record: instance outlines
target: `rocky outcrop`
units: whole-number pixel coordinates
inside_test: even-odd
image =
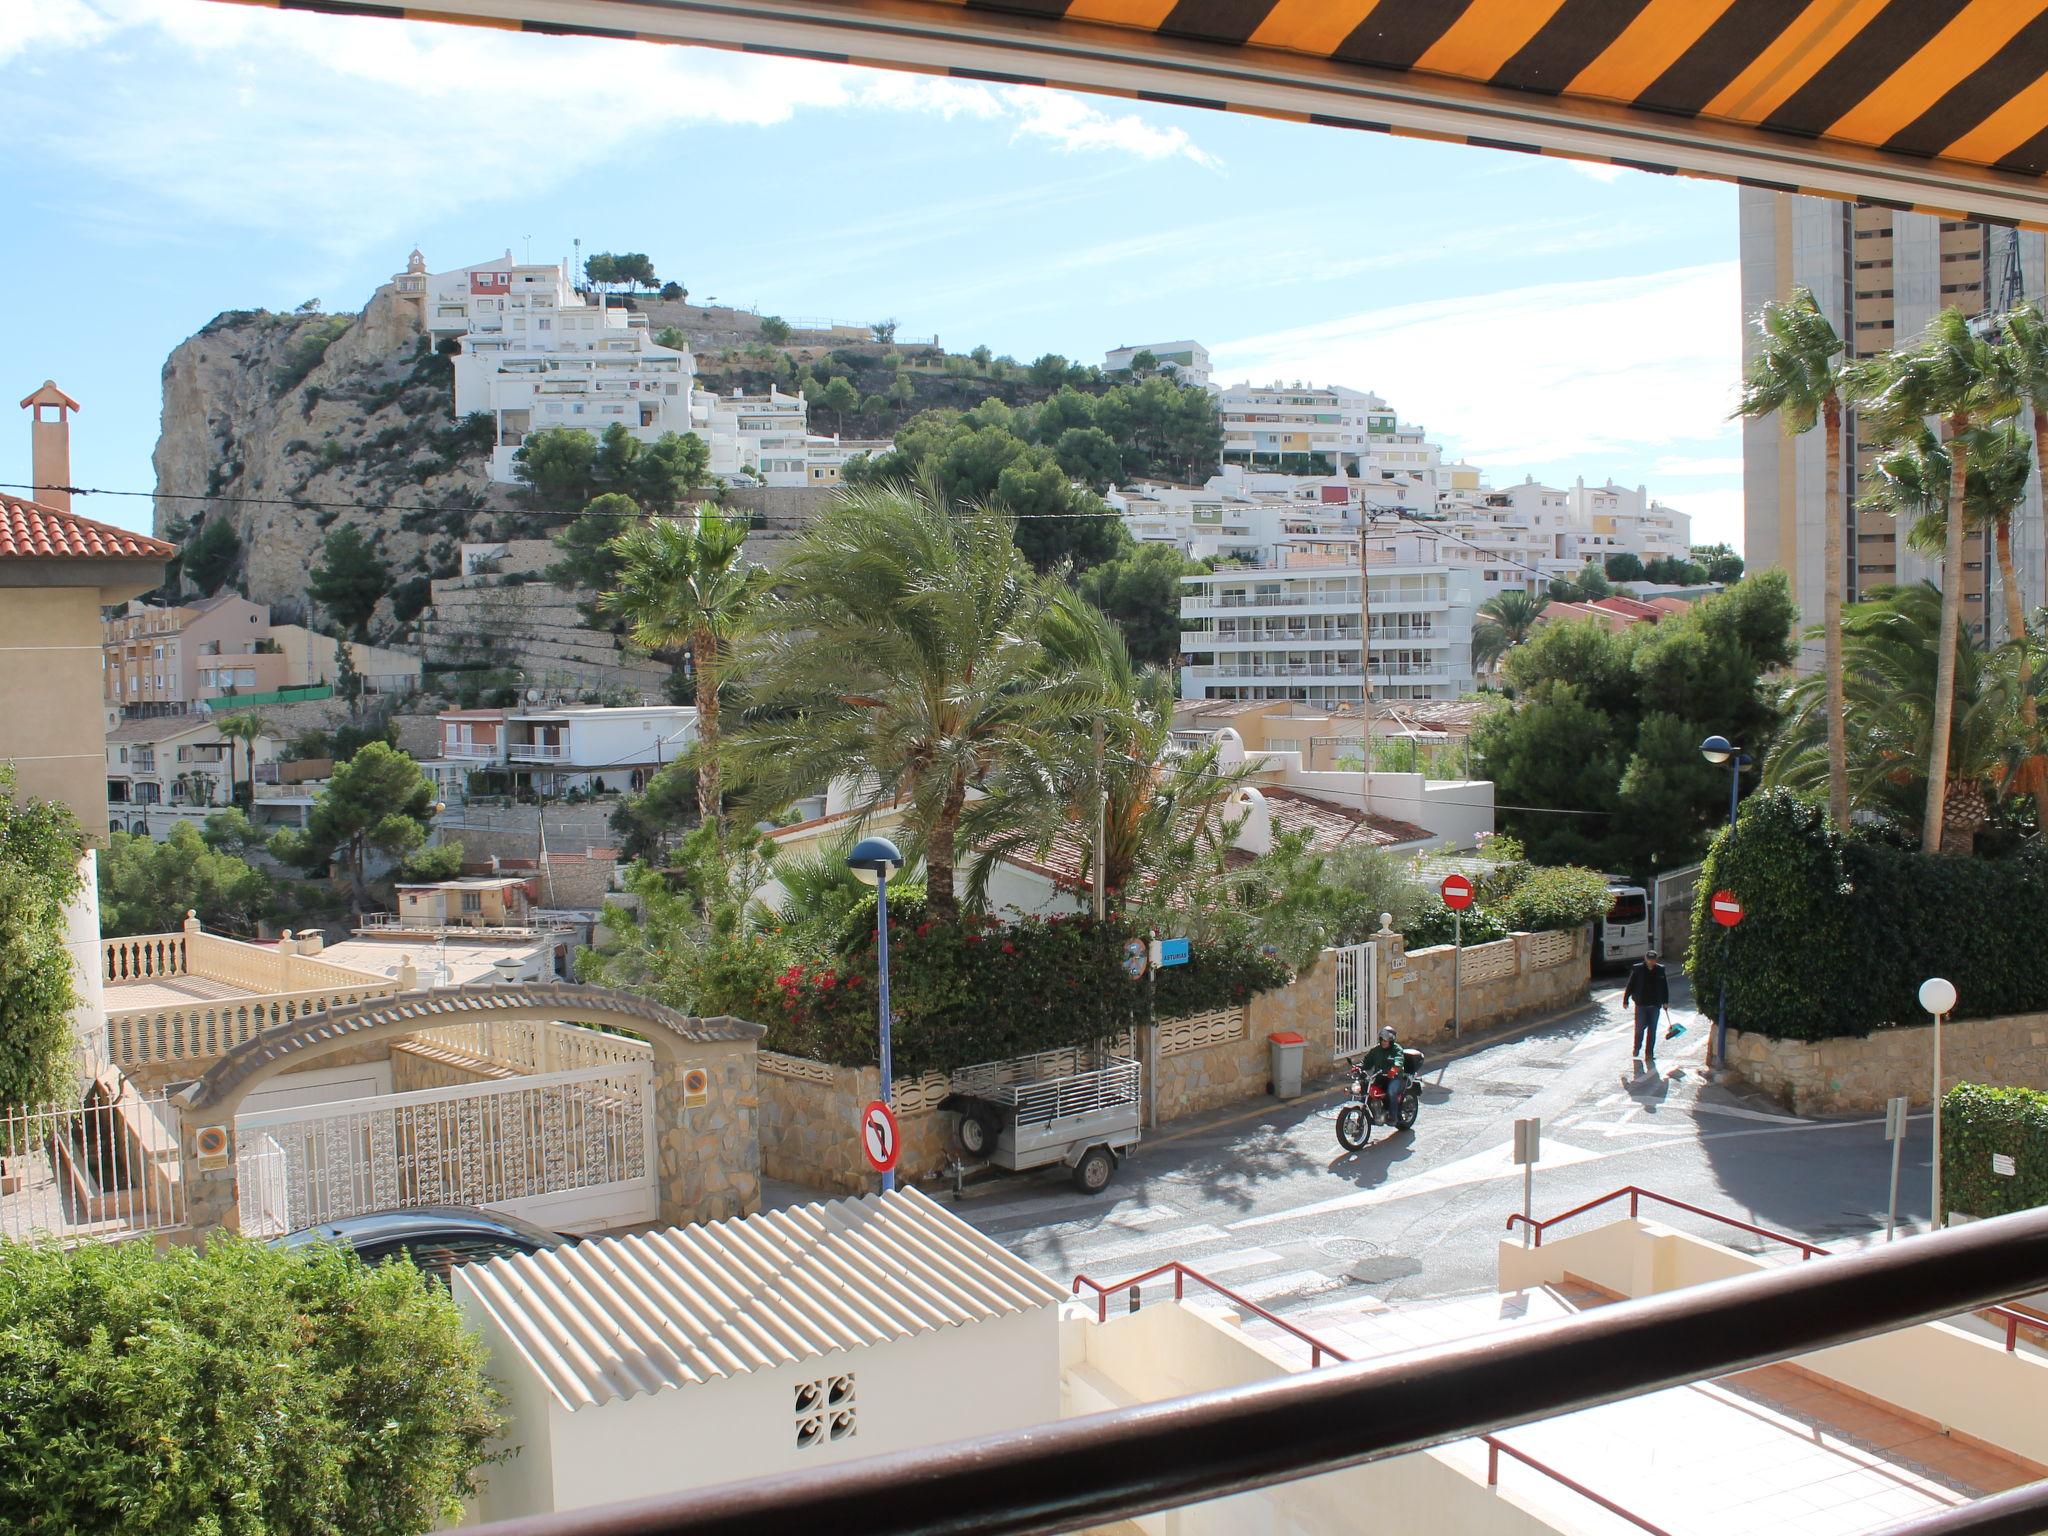
[[[625,657],[611,635],[582,627],[573,595],[545,585],[503,589],[496,580],[459,580],[461,542],[503,538],[522,529],[513,489],[487,478],[491,436],[487,419],[464,425],[454,417],[451,367],[387,284],[359,314],[225,312],[173,351],[164,368],[162,429],[155,453],[158,535],[186,539],[206,521],[226,520],[242,539],[241,562],[230,583],[286,621],[315,621],[305,585],[330,529],[355,525],[390,566],[392,587],[371,623],[372,640],[420,650],[429,661],[487,663],[566,688],[658,688],[667,669]]]

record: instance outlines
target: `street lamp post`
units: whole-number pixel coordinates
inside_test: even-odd
[[[887,887],[890,874],[901,867],[904,859],[897,846],[886,838],[872,837],[861,840],[847,856],[847,865],[862,882],[874,885],[877,892],[878,1011],[880,1098],[885,1104],[891,1100],[893,1080],[889,983],[889,959]],[[882,1188],[885,1193],[895,1189],[895,1175],[892,1169],[881,1172]]]
[[[1736,826],[1741,769],[1752,761],[1750,755],[1721,735],[1715,733],[1701,743],[1700,750],[1706,761],[1715,765],[1726,763],[1731,767],[1729,814],[1728,826],[1732,829]],[[1718,1004],[1716,1033],[1712,1055],[1719,1065],[1725,1066],[1726,998],[1729,934],[1724,929],[1724,952]]]
[[[1932,1108],[1932,1130],[1931,1221],[1934,1226],[1945,1226],[1942,1180],[1942,1027],[1945,1016],[1954,1009],[1958,993],[1953,984],[1944,978],[1934,977],[1922,982],[1918,995],[1921,1006],[1934,1017]]]

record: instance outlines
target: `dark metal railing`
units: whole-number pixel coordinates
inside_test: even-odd
[[[1506,1226],[1511,1232],[1518,1223],[1532,1230],[1534,1246],[1541,1248],[1544,1232],[1554,1225],[1626,1197],[1631,1219],[1639,1215],[1641,1202],[1647,1200],[1696,1215],[1737,1230],[1800,1249],[1802,1260],[1831,1256],[1833,1250],[1798,1237],[1778,1232],[1632,1184],[1540,1221],[1518,1212],[1508,1216]],[[2016,1352],[2021,1328],[2043,1330],[2048,1321],[2030,1313],[2003,1306],[1988,1306],[1973,1310],[2004,1328],[2004,1351]]]
[[[849,1536],[1030,1536],[1076,1529],[1364,1464],[1938,1320],[2048,1285],[2048,1208],[1993,1219],[1880,1247],[1614,1305],[1514,1333],[1489,1335],[1379,1361],[1339,1365],[1240,1387],[742,1483],[692,1489],[624,1504],[520,1519],[479,1528],[496,1536],[778,1536],[810,1530]],[[1993,1511],[1983,1529],[2010,1530],[2005,1514]],[[1943,1533],[1978,1531],[1968,1514]]]
[[[1497,1490],[1499,1481],[1499,1460],[1504,1455],[1543,1474],[1566,1488],[1653,1536],[1672,1536],[1668,1532],[1599,1493],[1491,1434],[1481,1436],[1488,1449],[1487,1487]]]

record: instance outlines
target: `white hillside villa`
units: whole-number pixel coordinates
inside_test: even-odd
[[[805,401],[773,390],[766,397],[721,396],[698,389],[694,355],[653,341],[645,314],[585,297],[561,263],[523,263],[504,257],[440,273],[429,273],[417,249],[393,283],[400,297],[414,305],[426,335],[461,343],[454,361],[455,414],[487,413],[495,424],[490,470],[493,480],[514,482],[514,457],[527,432],[578,427],[599,435],[616,424],[649,443],[667,433],[696,434],[708,443],[712,474],[783,487],[835,482],[849,452],[837,438],[810,435]]]

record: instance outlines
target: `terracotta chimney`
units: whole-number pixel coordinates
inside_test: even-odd
[[[32,500],[67,513],[71,509],[68,414],[81,408],[49,379],[43,385],[20,402],[23,409],[32,409]]]

